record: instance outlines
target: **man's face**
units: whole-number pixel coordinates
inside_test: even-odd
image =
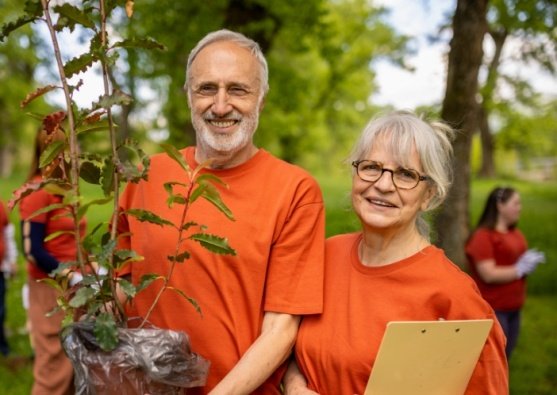
[[[191,66],[188,90],[193,125],[196,131],[198,149],[203,150],[205,155],[210,157],[217,153],[236,153],[251,145],[253,135],[257,127],[262,98],[261,91],[261,68],[257,60],[248,49],[242,47],[232,42],[223,41],[210,44],[199,52]]]

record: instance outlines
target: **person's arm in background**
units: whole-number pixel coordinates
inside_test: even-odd
[[[16,262],[17,258],[17,249],[15,241],[15,233],[13,224],[10,223],[5,227],[3,236],[6,248],[2,263],[2,267],[4,272],[11,276],[15,275],[17,271],[17,266]]]
[[[249,394],[258,388],[289,356],[295,341],[301,316],[266,311],[263,320],[261,333],[234,367],[209,394],[212,395],[234,395]]]
[[[307,388],[307,381],[299,369],[298,365],[293,357],[289,364],[288,368],[283,380],[284,387],[284,391],[285,395],[306,395],[319,394]]]
[[[30,257],[40,269],[46,273],[49,273],[57,268],[60,262],[50,254],[44,247],[44,240],[46,236],[46,225],[43,223],[28,221],[22,221],[22,234],[24,254],[29,258]]]
[[[521,278],[529,274],[534,271],[538,264],[542,263],[546,260],[544,254],[535,250],[528,250],[517,260],[516,264],[508,266],[497,266],[494,259],[488,259],[480,261],[476,264],[477,273],[484,282],[490,284],[496,284],[507,283]]]

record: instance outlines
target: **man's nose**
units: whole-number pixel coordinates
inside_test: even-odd
[[[223,88],[219,88],[217,92],[213,97],[213,104],[212,109],[213,113],[218,115],[222,115],[226,114],[230,112],[232,108],[229,102],[229,96],[227,91]]]

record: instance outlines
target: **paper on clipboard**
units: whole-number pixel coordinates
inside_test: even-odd
[[[493,323],[492,318],[482,320],[434,321],[396,321],[388,322],[364,395],[458,395],[464,393]]]

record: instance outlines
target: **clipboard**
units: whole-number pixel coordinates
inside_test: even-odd
[[[368,381],[364,395],[455,395],[464,394],[493,323],[492,319],[476,320],[430,321],[394,321],[388,323]]]

